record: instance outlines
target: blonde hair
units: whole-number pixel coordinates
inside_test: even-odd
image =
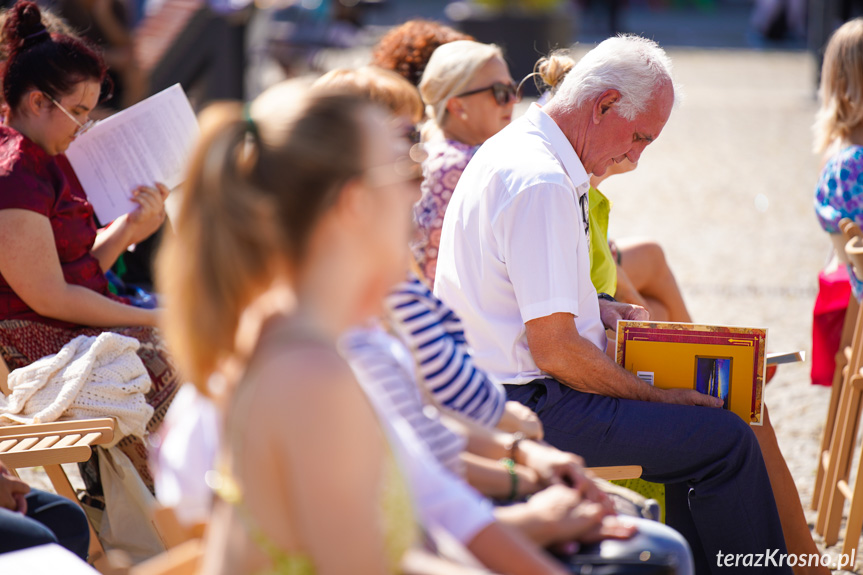
[[[363,113],[372,103],[346,95],[310,93],[304,83],[290,79],[263,93],[248,109],[235,102],[210,105],[201,115],[201,137],[192,158],[175,224],[176,235],[166,239],[157,261],[157,283],[169,303],[163,328],[184,375],[206,394],[208,377],[236,355],[236,333],[245,309],[277,281],[303,260],[309,235],[323,213],[335,202],[344,184],[364,172]]]
[[[393,115],[410,117],[414,124],[418,123],[423,117],[423,103],[417,88],[401,76],[393,71],[374,66],[366,66],[356,69],[336,69],[317,79],[312,86],[313,89],[323,89],[351,94],[363,97],[388,109]]]
[[[572,69],[576,63],[567,49],[560,49],[549,54],[549,55],[538,60],[534,67],[533,74],[537,88],[540,93],[550,92],[550,97],[554,95],[565,77]]]
[[[853,129],[863,121],[863,19],[858,18],[844,24],[832,36],[825,51],[819,94],[822,105],[817,113],[814,127],[816,152],[823,153],[834,143],[847,139]]]
[[[448,101],[464,91],[476,74],[487,62],[496,57],[503,59],[502,49],[495,45],[463,40],[443,44],[434,51],[426,67],[419,85],[420,92],[426,105],[426,114],[438,127],[442,127],[446,119]]]

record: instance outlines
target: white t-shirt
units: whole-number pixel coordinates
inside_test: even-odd
[[[560,127],[535,103],[526,114],[483,144],[462,175],[447,208],[442,229],[434,292],[461,317],[477,364],[502,383],[521,384],[546,376],[536,365],[528,348],[524,323],[559,312],[573,313],[579,334],[604,351],[607,342],[600,316],[596,291],[590,279],[589,248],[580,196],[588,194],[590,178]]]

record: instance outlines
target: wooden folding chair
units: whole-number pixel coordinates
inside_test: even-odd
[[[842,352],[848,358],[844,376],[832,395],[839,395],[838,401],[831,398],[831,405],[837,403],[835,420],[828,450],[824,452],[820,463],[824,471],[824,481],[821,487],[815,531],[823,536],[826,546],[832,546],[837,542],[845,501],[850,500],[851,504],[843,549],[843,553],[850,553],[852,549],[856,549],[863,526],[863,482],[859,476],[853,489],[849,486],[850,468],[860,422],[860,413],[863,400],[863,312],[858,312],[858,317],[854,328],[850,350]],[[857,274],[863,273],[863,233],[855,224],[843,221],[843,232],[850,237],[845,250]],[[825,434],[829,433],[825,425]]]
[[[199,571],[203,557],[204,549],[204,542],[200,539],[191,539],[165,552],[134,567],[129,571],[129,575],[196,575]]]
[[[849,301],[844,320],[839,348],[835,357],[835,366],[827,415],[823,430],[813,495],[810,509],[817,511],[822,497],[822,490],[829,461],[831,444],[833,437],[839,405],[851,355],[853,338],[857,326],[863,327],[863,314],[856,298],[853,293],[849,297]],[[848,229],[848,233],[839,233],[829,234],[834,246],[834,251],[841,265],[850,264],[845,248],[848,241],[852,239],[858,227],[850,219],[843,219],[840,223],[840,228]]]
[[[643,471],[642,467],[637,465],[625,465],[623,466],[598,467],[588,468],[596,477],[610,481],[640,478]]]
[[[112,418],[95,419],[62,421],[33,425],[13,425],[0,427],[0,461],[15,473],[15,469],[40,466],[44,468],[57,493],[81,505],[61,464],[88,461],[93,446],[112,442],[117,422]],[[99,570],[104,572],[111,571],[104,550],[88,517],[90,532],[89,561]],[[0,391],[6,396],[9,392],[7,379],[9,371],[4,360],[0,356]]]

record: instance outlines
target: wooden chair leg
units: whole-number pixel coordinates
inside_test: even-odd
[[[82,506],[66,474],[61,465],[58,464],[54,465],[46,465],[44,468],[55,489],[58,494],[72,500],[80,506]],[[108,572],[113,569],[109,563],[103,547],[91,522],[88,517],[87,521],[90,532],[89,555],[88,561],[100,572]]]
[[[833,436],[827,456],[827,462],[821,494],[817,506],[818,512],[815,524],[815,532],[823,536],[825,532],[830,499],[834,494],[839,479],[838,468],[839,453],[847,444],[846,434],[848,425],[848,403],[850,399],[850,385],[843,385],[840,394],[839,402]]]
[[[839,350],[836,355],[834,374],[828,411],[823,430],[812,501],[810,506],[811,510],[818,510],[818,504],[821,499],[823,486],[833,441],[835,437],[835,427],[843,385],[847,374],[848,360],[845,351],[847,347],[851,345],[856,323],[861,320],[859,304],[853,294],[850,297],[844,321]]]
[[[842,430],[836,457],[836,465],[832,477],[828,476],[829,481],[825,486],[827,505],[819,511],[819,520],[822,515],[821,511],[826,511],[824,522],[823,537],[827,546],[834,545],[838,540],[839,532],[846,495],[841,491],[839,486],[840,482],[847,484],[850,473],[851,460],[858,430],[861,399],[863,392],[863,377],[857,371],[850,379],[847,386],[846,419],[848,423]]]
[[[863,465],[858,465],[858,472],[854,484],[853,492],[845,494],[851,502],[842,549],[842,553],[850,557],[852,552],[857,549],[863,527],[863,479],[860,474],[863,472]],[[844,488],[848,483],[841,483]]]

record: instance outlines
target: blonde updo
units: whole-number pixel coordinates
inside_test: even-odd
[[[569,50],[561,49],[553,52],[537,61],[533,74],[538,91],[541,93],[549,92],[549,96],[553,96],[564,78],[575,65],[576,61],[571,56]]]
[[[442,127],[446,119],[448,100],[464,92],[477,73],[484,65],[495,57],[503,59],[502,51],[498,46],[470,41],[456,41],[442,45],[435,50],[426,67],[419,85],[420,92],[426,105],[426,114],[437,127]]]

